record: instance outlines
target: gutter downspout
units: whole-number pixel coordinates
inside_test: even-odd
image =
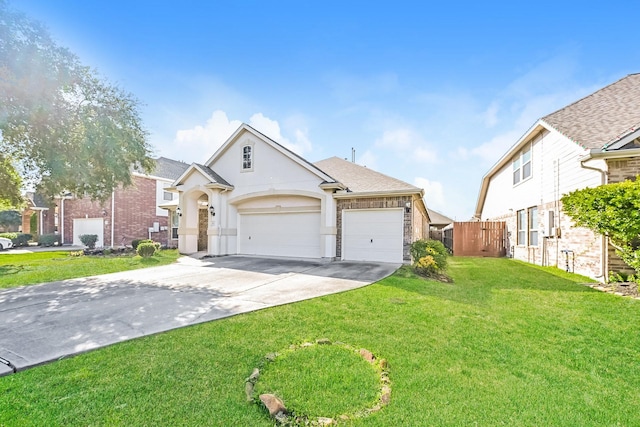
[[[61,245],[64,245],[65,241],[64,224],[64,202],[65,200],[64,195],[61,197],[60,206],[60,213],[59,224],[60,222]]]
[[[111,215],[111,248],[115,248],[114,241],[115,219],[115,191],[112,191]]]
[[[601,239],[601,254],[600,258],[601,268],[600,275],[595,277],[601,277],[605,283],[608,281],[607,272],[607,268],[605,268],[608,264],[608,238],[602,234]],[[601,185],[605,185],[607,183],[607,179],[608,171],[606,170],[584,164],[588,161],[593,159],[591,152],[590,154],[580,159],[580,166],[585,169],[592,170],[601,173]]]

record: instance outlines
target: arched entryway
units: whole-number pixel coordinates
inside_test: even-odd
[[[207,189],[194,189],[181,195],[179,205],[181,210],[180,223],[178,232],[179,236],[179,249],[181,253],[191,253],[204,251],[209,252],[209,239],[212,217],[209,209],[212,197]]]

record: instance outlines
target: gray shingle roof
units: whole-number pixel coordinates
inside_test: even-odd
[[[430,225],[439,226],[452,224],[455,221],[450,218],[436,211],[429,208],[427,208],[430,220]]]
[[[342,159],[337,157],[332,157],[313,163],[316,167],[343,184],[352,192],[384,192],[395,191],[420,192],[421,189],[405,182],[388,176],[370,169]]]
[[[214,171],[210,168],[201,164],[195,163],[193,164],[197,166],[200,168],[212,178],[215,183],[221,184],[227,186],[232,187],[234,187],[230,184]]]
[[[160,157],[155,160],[155,166],[153,170],[150,175],[159,177],[164,178],[175,180],[180,177],[189,166],[189,164],[183,162],[170,159],[164,157]]]
[[[561,109],[542,118],[542,120],[570,139],[587,149],[602,148],[605,144],[614,142],[640,126],[640,74],[631,74]]]

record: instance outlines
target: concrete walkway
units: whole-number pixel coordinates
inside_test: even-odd
[[[183,256],[176,264],[165,266],[9,289],[0,292],[0,375],[4,375],[33,366],[126,340],[255,310],[358,288],[386,277],[400,266],[392,264],[308,261],[229,256],[227,257],[197,259]]]

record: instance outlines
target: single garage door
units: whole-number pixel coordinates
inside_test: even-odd
[[[404,216],[403,209],[367,209],[363,210],[343,210],[342,231],[342,260],[402,263],[403,259],[403,224]]]
[[[85,234],[95,234],[99,237],[96,243],[96,247],[102,247],[104,244],[104,222],[103,218],[82,218],[73,220],[73,245],[82,246],[79,236]]]
[[[320,258],[320,212],[315,212],[275,213],[241,214],[239,224],[239,254],[256,255],[313,258]]]

